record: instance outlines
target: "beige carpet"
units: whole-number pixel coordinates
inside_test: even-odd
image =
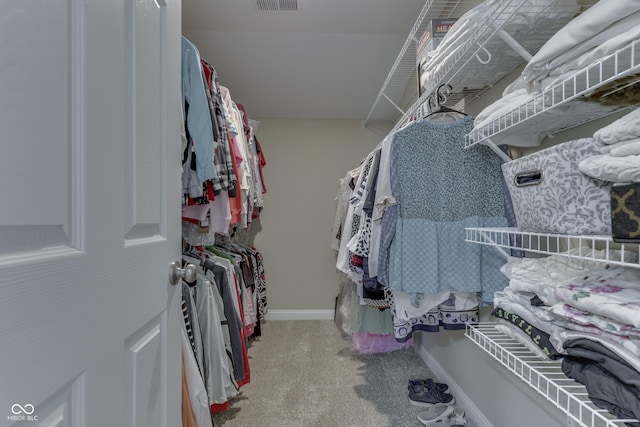
[[[407,398],[407,383],[410,378],[424,378],[432,375],[414,349],[410,348],[382,354],[360,355],[352,351],[349,343],[341,339],[333,322],[329,320],[310,321],[269,321],[262,324],[262,336],[249,347],[251,382],[240,389],[241,393],[230,401],[230,410],[213,416],[214,426],[238,427],[333,426],[339,427],[364,426],[370,427],[389,426],[422,426],[416,417],[421,409],[410,404]]]

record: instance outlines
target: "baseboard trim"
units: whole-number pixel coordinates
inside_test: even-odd
[[[265,320],[269,321],[282,320],[332,320],[334,317],[334,310],[271,310],[270,308],[265,316]]]
[[[491,423],[463,390],[437,361],[427,350],[424,346],[420,345],[418,340],[415,347],[418,353],[428,367],[439,381],[444,382],[449,385],[452,393],[456,399],[457,405],[464,409],[466,416],[474,421],[478,427],[492,427]]]

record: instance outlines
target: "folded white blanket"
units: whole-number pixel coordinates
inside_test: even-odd
[[[613,53],[617,50],[629,45],[632,41],[640,39],[640,11],[625,18],[588,40],[583,42],[571,51],[560,56],[550,63],[553,68],[549,70],[549,77],[542,80],[537,89],[541,91],[565,79],[568,74],[572,74],[587,67],[602,58]],[[604,76],[615,73],[613,61],[602,63]],[[623,50],[619,55],[625,59],[621,62],[630,61],[631,49]],[[538,85],[530,83],[530,89]]]
[[[566,320],[566,327],[571,330],[584,331],[592,333],[603,334],[597,330],[608,332],[606,334],[614,334],[620,336],[633,337],[640,340],[640,329],[636,328],[631,325],[616,321],[612,319],[594,314],[589,312],[583,311],[561,301],[550,308],[550,312],[554,316],[562,318]]]
[[[640,155],[640,138],[624,141],[620,143],[612,145],[606,147],[612,147],[609,154],[614,157],[623,157],[633,155]]]
[[[503,98],[504,97],[516,91],[521,89],[525,89],[526,90],[528,86],[526,81],[525,81],[523,76],[521,75],[505,88],[502,94]]]
[[[423,70],[430,76],[435,74],[442,64],[467,42],[476,29],[486,28],[487,23],[490,22],[493,28],[500,28],[508,19],[508,25],[518,26],[525,26],[530,23],[531,19],[542,11],[546,20],[556,20],[564,23],[580,10],[575,0],[531,0],[517,1],[514,5],[495,0],[487,0],[472,9],[462,16],[450,29],[442,40],[437,49],[429,53],[423,66]]]
[[[606,264],[602,261],[596,261],[608,256],[610,260],[621,260],[622,252],[618,250],[611,250],[607,253],[603,250],[593,250],[587,247],[569,249],[568,254],[572,256],[581,256],[586,258],[571,258],[561,255],[554,255],[544,258],[530,258],[518,259],[514,258],[508,263],[501,267],[501,272],[510,279],[510,290],[518,292],[529,292],[535,294],[550,307],[559,302],[554,292],[554,287],[567,283],[576,276],[588,271],[602,268]],[[638,261],[638,255],[633,252],[625,251],[624,256],[624,262],[634,262]]]
[[[590,270],[602,267],[602,262],[593,260],[569,258],[561,255],[553,255],[545,258],[525,258],[519,262],[515,261],[504,265],[501,269],[506,276],[510,278],[510,287],[512,291],[534,293],[550,307],[559,301],[554,293],[554,288],[559,285],[567,283],[575,276]],[[589,248],[574,249],[568,252],[573,255],[592,256],[596,258],[604,258],[605,254],[603,251],[596,251],[594,255]],[[613,259],[620,256],[617,252],[611,255]]]
[[[589,157],[581,161],[578,166],[579,170],[583,173],[594,178],[606,181],[622,183],[635,182],[640,182],[640,155],[634,155],[622,157],[614,157],[606,154]]]
[[[530,82],[538,81],[548,76],[550,70],[554,69],[570,60],[579,56],[598,45],[595,38],[593,43],[587,42],[611,27],[611,31],[617,34],[624,32],[637,25],[637,20],[629,20],[628,18],[640,10],[640,0],[602,0],[574,19],[547,41],[531,60],[523,71],[526,80]]]
[[[525,103],[531,96],[524,87],[520,89],[517,89],[507,94],[486,107],[475,117],[474,123],[474,127],[478,128],[483,126],[495,119]]]
[[[499,2],[496,0],[488,0],[478,5],[470,10],[457,20],[455,24],[451,27],[436,49],[428,53],[429,57],[427,58],[423,67],[423,71],[429,71],[442,62],[444,58],[449,56],[453,50],[462,45],[475,28],[482,23],[485,18],[489,16]]]
[[[615,320],[624,324],[628,324],[640,329],[640,277],[640,270],[626,267],[616,267],[608,269],[593,270],[575,277],[567,282],[554,288],[555,296],[560,300],[580,310]]]
[[[618,142],[613,144],[607,145],[603,145],[600,150],[601,155],[602,154],[610,154],[613,150],[621,148],[626,145],[629,144],[633,143],[639,140],[640,140],[640,139],[629,139],[631,140],[626,140]],[[621,151],[616,151],[619,152]]]
[[[595,132],[593,136],[596,140],[605,144],[613,144],[622,141],[640,137],[640,108],[638,108],[619,119],[604,127]]]

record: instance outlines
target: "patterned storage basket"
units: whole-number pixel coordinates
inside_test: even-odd
[[[640,184],[636,183],[620,184],[613,185],[611,192],[611,207],[612,235],[614,242],[625,243],[640,243]]]
[[[591,138],[585,138],[563,143],[503,164],[502,169],[510,192],[519,230],[526,231],[582,235],[589,234],[611,234],[610,204],[611,183],[594,179],[580,172],[577,167],[580,161],[590,156],[600,154],[601,145]]]

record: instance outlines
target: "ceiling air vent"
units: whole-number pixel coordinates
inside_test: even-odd
[[[263,12],[291,11],[295,12],[299,10],[298,0],[255,0],[257,7],[258,11]]]

